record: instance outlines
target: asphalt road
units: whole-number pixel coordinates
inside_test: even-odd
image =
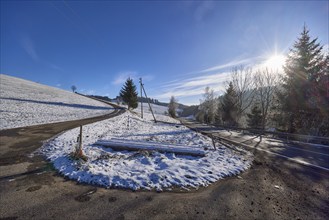
[[[1,137],[0,152],[0,219],[329,219],[328,203],[329,193],[329,172],[311,167],[307,167],[261,151],[256,151],[254,163],[250,169],[238,176],[232,176],[216,182],[207,187],[187,192],[176,189],[171,192],[135,191],[116,189],[105,189],[94,186],[77,184],[58,175],[47,162],[41,156],[31,156],[32,152],[40,147],[43,141],[63,131],[94,120],[88,120],[51,124],[0,132]]]
[[[193,129],[206,134],[210,134],[217,137],[234,141],[241,144],[249,150],[255,151],[256,150],[274,154],[277,156],[282,156],[282,157],[305,165],[312,166],[329,171],[329,146],[323,145],[303,143],[301,142],[288,142],[285,140],[279,139],[261,138],[260,140],[258,135],[245,134],[236,132],[232,132],[219,128],[214,127],[199,123],[195,121],[191,120],[182,119],[182,122]]]

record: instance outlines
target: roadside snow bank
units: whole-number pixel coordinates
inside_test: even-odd
[[[88,125],[83,127],[83,151],[88,158],[88,162],[76,161],[70,158],[70,154],[74,149],[77,144],[76,140],[79,133],[79,128],[68,131],[62,134],[45,144],[40,150],[54,165],[59,172],[64,175],[79,182],[93,184],[105,187],[129,188],[134,190],[141,189],[151,190],[152,189],[161,190],[172,187],[197,188],[200,186],[206,186],[224,177],[235,175],[249,168],[251,164],[251,154],[239,155],[224,146],[220,146],[216,151],[212,150],[212,144],[211,139],[192,131],[175,120],[166,116],[156,115],[157,119],[163,122],[153,123],[151,115],[145,113],[145,118],[142,119],[128,112],[117,117]],[[110,139],[117,138],[129,140],[133,140],[190,146],[194,146],[202,149],[207,148],[205,157],[197,157],[178,155],[171,153],[148,152],[142,151],[137,152],[127,151],[115,151],[110,148],[106,148],[94,144],[100,139]]]
[[[104,103],[81,96],[71,92],[59,89],[6,75],[0,74],[0,111],[1,115],[0,120],[0,129],[6,129],[49,123],[86,118],[102,115],[112,112],[114,110]]]

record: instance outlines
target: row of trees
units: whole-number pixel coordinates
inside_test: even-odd
[[[232,70],[231,78],[227,85],[224,95],[217,97],[214,96],[214,91],[207,86],[200,104],[199,109],[196,115],[196,119],[202,122],[228,126],[247,126],[252,128],[265,129],[271,126],[284,131],[316,135],[324,135],[329,136],[329,76],[328,72],[329,60],[328,53],[323,52],[323,47],[317,42],[317,38],[311,40],[308,29],[305,26],[301,35],[295,43],[289,53],[285,64],[283,68],[284,75],[269,69],[265,69],[254,71],[250,68],[236,67]]]
[[[128,109],[133,109],[138,107],[138,95],[136,86],[131,78],[128,78],[122,88],[119,96],[122,101],[126,104],[128,105]],[[176,111],[178,106],[178,102],[173,95],[170,100],[170,102],[168,106],[168,112],[171,117],[176,117]],[[144,98],[143,101],[149,101],[152,103],[159,103],[159,100],[149,99]]]
[[[128,105],[128,109],[133,109],[138,107],[138,95],[137,91],[136,86],[131,78],[128,78],[122,88],[120,92],[120,97],[124,103]],[[178,106],[178,102],[173,95],[170,100],[170,102],[168,106],[168,112],[171,117],[177,117],[176,112]],[[142,100],[145,101],[151,101],[151,103],[155,103],[155,104],[159,103],[159,101],[154,99],[151,99],[147,100],[146,98]]]
[[[205,88],[205,92],[201,101],[198,112],[196,116],[197,120],[206,123],[213,123],[232,127],[241,126],[245,120],[245,115],[247,115],[247,124],[251,127],[264,129],[266,125],[270,109],[273,103],[274,95],[277,88],[278,78],[278,73],[267,69],[259,70],[254,73],[251,68],[245,68],[241,66],[240,67],[236,67],[232,70],[231,79],[228,83],[225,94],[217,98],[214,95],[214,91],[208,87]],[[252,113],[244,114],[248,111]]]
[[[215,97],[214,92],[211,88],[206,87],[196,115],[196,119],[202,122],[228,126],[246,126],[263,130],[270,127],[274,127],[280,130],[295,133],[329,136],[329,76],[328,72],[329,64],[329,52],[323,52],[323,47],[317,42],[317,38],[311,39],[309,35],[309,31],[305,25],[300,36],[294,44],[287,57],[285,65],[283,66],[284,74],[268,69],[263,69],[254,71],[250,68],[238,67],[233,68],[230,81],[227,84],[225,94],[219,97]],[[138,107],[138,101],[136,87],[131,79],[129,78],[120,92],[121,99],[127,104],[129,109]],[[172,95],[168,108],[169,116],[176,117],[177,100]]]

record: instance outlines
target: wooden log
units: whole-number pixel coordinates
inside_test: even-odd
[[[106,147],[112,148],[114,150],[123,151],[121,150],[136,151],[142,150],[151,151],[157,151],[163,153],[173,153],[183,155],[198,156],[203,157],[205,156],[205,152],[202,148],[194,146],[189,146],[172,144],[141,141],[128,140],[120,139],[113,139],[109,140],[99,140],[94,144],[96,145],[100,145]]]

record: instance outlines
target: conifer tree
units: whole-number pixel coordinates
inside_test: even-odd
[[[226,126],[237,126],[237,116],[238,112],[237,103],[237,95],[232,83],[231,81],[229,84],[229,87],[227,88],[222,100],[221,101],[222,120]]]
[[[328,73],[328,69],[325,64],[326,60],[322,52],[322,46],[317,42],[317,38],[311,39],[309,35],[309,31],[305,25],[298,39],[290,50],[284,68],[285,75],[283,78],[283,90],[278,93],[280,108],[281,106],[282,114],[288,123],[287,126],[289,132],[308,133],[311,127],[316,126],[321,118],[323,119],[324,115],[318,117],[324,104],[321,94],[321,81]]]
[[[137,108],[138,104],[138,99],[137,95],[138,95],[136,87],[131,78],[128,78],[125,83],[123,87],[120,92],[120,96],[124,102],[128,105],[128,109],[132,109]]]
[[[256,129],[258,129],[262,128],[262,115],[261,110],[258,103],[256,103],[253,107],[251,111],[251,113],[247,114],[247,121],[248,127]]]

